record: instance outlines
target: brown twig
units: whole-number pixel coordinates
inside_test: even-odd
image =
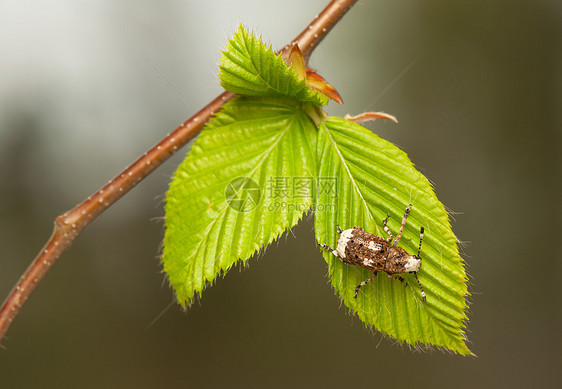
[[[74,208],[57,217],[54,223],[54,230],[49,240],[19,280],[6,299],[0,309],[0,340],[1,340],[21,308],[40,281],[64,251],[69,248],[73,241],[85,227],[89,224],[100,214],[131,189],[179,149],[198,134],[210,117],[218,111],[222,105],[232,98],[233,94],[224,92],[210,103],[168,135],[102,188]],[[333,0],[326,7],[295,40],[290,43],[283,50],[297,43],[301,49],[306,63],[314,49],[357,0]]]
[[[303,56],[306,66],[313,51],[317,46],[338,22],[357,1],[358,0],[340,0],[342,1],[333,0],[321,13],[317,15],[313,21],[292,41],[281,50],[282,53],[290,49],[295,43],[298,44]]]

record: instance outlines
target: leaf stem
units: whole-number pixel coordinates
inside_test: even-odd
[[[78,205],[55,219],[53,232],[50,238],[13,288],[0,309],[0,340],[2,339],[16,316],[37,285],[64,251],[69,248],[73,241],[89,223],[135,186],[201,131],[207,121],[229,100],[234,96],[232,93],[224,92],[169,134],[103,187]],[[326,7],[301,33],[298,37],[289,44],[283,50],[297,42],[301,49],[306,63],[314,49],[357,0],[333,0]]]

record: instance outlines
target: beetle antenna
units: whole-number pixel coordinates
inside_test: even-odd
[[[425,227],[421,226],[420,233],[420,240],[418,252],[417,257],[420,258],[420,257],[422,242],[424,234],[424,228]]]

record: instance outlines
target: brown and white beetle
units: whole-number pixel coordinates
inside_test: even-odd
[[[361,282],[354,291],[354,297],[356,298],[360,288],[375,279],[379,272],[387,272],[388,278],[397,279],[406,284],[405,279],[398,274],[407,273],[413,273],[419,285],[424,303],[426,298],[423,288],[417,276],[417,272],[421,266],[420,252],[424,233],[424,226],[420,230],[420,241],[417,255],[412,255],[397,245],[401,238],[411,207],[411,203],[406,209],[398,234],[394,240],[391,232],[387,226],[388,216],[382,221],[383,229],[390,236],[386,239],[369,233],[359,226],[344,230],[337,226],[339,237],[336,250],[324,244],[320,244],[321,248],[329,250],[345,264],[359,266],[375,272],[371,278]]]

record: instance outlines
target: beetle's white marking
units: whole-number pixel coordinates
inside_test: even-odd
[[[421,259],[414,256],[410,256],[407,261],[404,267],[404,271],[407,272],[416,272],[420,269],[421,263]]]
[[[340,258],[342,258],[342,259],[346,257],[345,252],[345,251],[347,244],[352,237],[354,229],[349,229],[342,231],[338,240],[336,251],[338,252]]]
[[[372,241],[369,241],[368,248],[374,251],[381,251],[382,247],[382,245],[380,244],[378,244]]]
[[[371,266],[374,262],[372,259],[366,258],[363,261],[363,265],[367,266]]]

